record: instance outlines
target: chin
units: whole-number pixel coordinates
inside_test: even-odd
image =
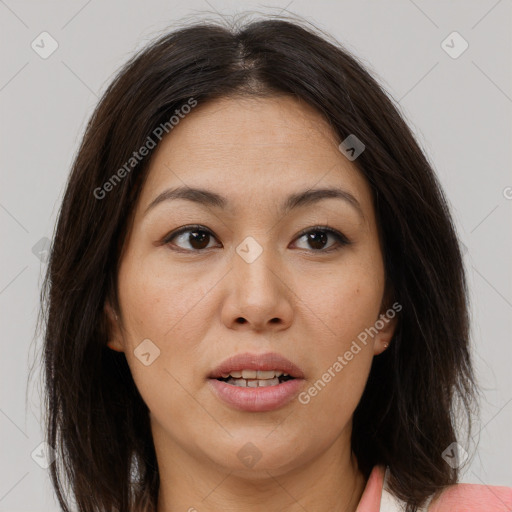
[[[302,452],[298,451],[298,442],[284,435],[279,436],[276,430],[265,428],[256,434],[252,428],[250,435],[237,435],[232,438],[225,439],[223,443],[211,439],[212,444],[207,447],[209,458],[214,461],[215,465],[223,467],[227,471],[243,477],[260,479],[268,478],[270,473],[274,476],[292,471],[311,458],[319,451],[315,448],[305,449],[303,440],[301,446]]]

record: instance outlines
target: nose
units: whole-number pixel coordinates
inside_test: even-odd
[[[291,325],[293,316],[293,309],[292,305],[295,294],[288,283],[289,279],[283,266],[277,259],[270,254],[270,250],[265,250],[253,261],[247,260],[235,252],[233,256],[233,266],[227,280],[228,291],[222,309],[222,321],[228,328],[275,332],[286,329]]]

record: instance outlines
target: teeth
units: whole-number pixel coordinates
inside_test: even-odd
[[[289,374],[276,370],[269,370],[265,371],[261,370],[254,370],[245,369],[238,371],[232,371],[229,373],[220,374],[223,379],[228,379],[226,382],[233,385],[243,387],[262,387],[274,385],[279,385],[279,377],[284,376],[284,377],[289,376]]]
[[[240,379],[234,379],[232,378],[227,381],[227,383],[240,387],[263,387],[270,386],[279,385],[279,378],[267,379],[261,379],[263,380],[256,379],[252,380]]]
[[[222,374],[223,379],[231,376],[232,378],[255,379],[261,380],[266,379],[271,379],[275,377],[279,377],[283,375],[285,376],[289,375],[280,371],[272,370],[267,371],[255,370],[251,370],[245,369],[240,371],[233,371],[228,374]]]
[[[261,379],[271,379],[275,377],[276,375],[277,377],[282,373],[271,370],[269,371],[257,371],[257,373],[256,378]]]

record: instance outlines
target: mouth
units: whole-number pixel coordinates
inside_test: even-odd
[[[227,359],[208,375],[208,381],[215,396],[230,407],[239,410],[251,412],[264,412],[281,408],[295,398],[305,382],[303,371],[296,365],[284,357],[276,353],[256,354],[245,353],[236,355]]]

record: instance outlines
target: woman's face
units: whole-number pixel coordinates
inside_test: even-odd
[[[351,419],[365,386],[373,357],[381,352],[392,336],[395,320],[388,321],[374,337],[365,335],[390,305],[383,303],[385,275],[370,187],[352,162],[345,157],[327,123],[314,109],[290,97],[221,99],[195,107],[156,148],[125,244],[119,271],[119,319],[106,307],[112,326],[109,348],[124,352],[136,385],[149,409],[154,440],[160,464],[168,458],[185,466],[190,462],[255,476],[259,471],[272,470],[274,475],[299,467],[326,453],[339,457],[350,452]],[[213,371],[228,358],[242,354],[256,355],[279,354],[303,372],[286,383],[266,380],[271,374],[245,374],[249,388],[211,378]],[[311,196],[308,200],[287,204],[288,197],[321,189],[336,189],[355,198]],[[153,203],[163,192],[178,188],[186,191],[189,198],[169,198]],[[200,193],[191,193],[196,188],[223,197],[224,205]],[[254,370],[250,357],[237,366]],[[268,385],[254,389],[254,375]],[[275,359],[270,362],[279,373],[285,366]],[[192,225],[189,231],[172,235],[179,228]],[[327,225],[342,237],[321,229]]]

